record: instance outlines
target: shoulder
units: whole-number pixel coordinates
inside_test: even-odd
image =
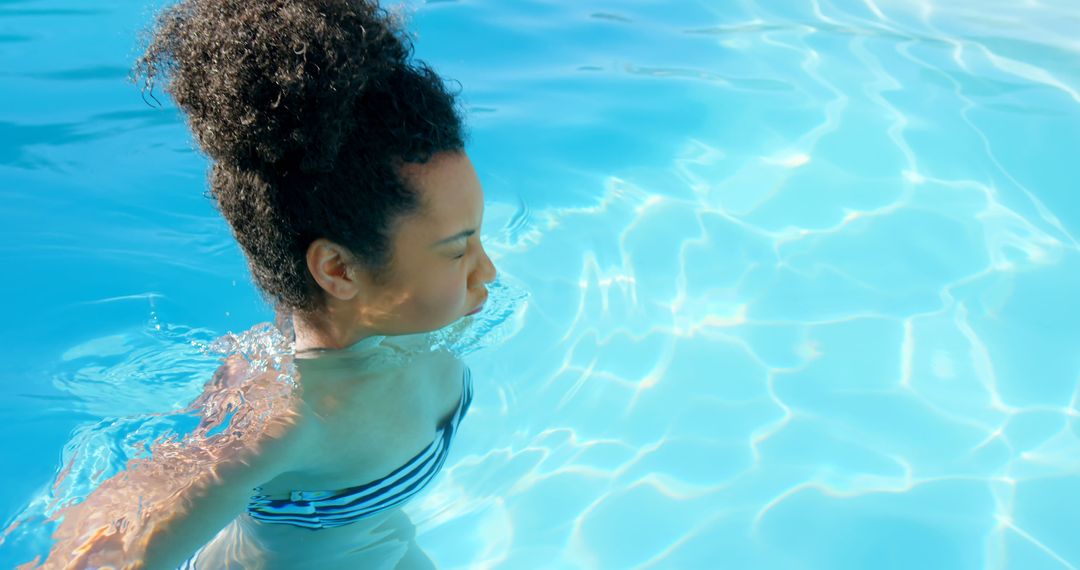
[[[402,383],[412,386],[423,394],[429,409],[434,411],[434,417],[441,421],[458,407],[458,403],[463,397],[463,375],[467,373],[467,368],[461,359],[448,350],[442,349],[433,350],[428,346],[422,350],[412,353],[406,364],[400,372],[404,376],[408,376],[408,381]]]
[[[304,401],[289,375],[278,369],[253,370],[242,357],[230,357],[219,369],[194,404],[202,415],[202,421],[191,444],[202,447],[215,454],[220,454],[224,463],[275,471],[294,461],[301,460],[298,456],[314,436],[313,413]]]
[[[461,373],[465,367],[461,360],[447,349],[434,347],[429,336],[425,334],[414,334],[388,337],[382,342],[383,346],[400,353],[404,356],[405,369],[416,371],[423,370],[438,373]]]
[[[416,357],[414,364],[417,368],[436,375],[457,377],[464,371],[465,367],[464,363],[457,357],[448,351],[444,350],[436,350],[427,352]]]

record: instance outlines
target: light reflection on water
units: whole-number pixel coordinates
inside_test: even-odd
[[[1080,522],[1080,419],[1077,232],[1080,225],[1072,155],[1080,128],[1078,9],[1070,3],[850,1],[829,2],[647,3],[439,3],[416,11],[422,54],[463,84],[473,113],[475,156],[489,187],[486,243],[504,275],[509,310],[481,315],[486,349],[471,353],[478,394],[440,483],[408,508],[423,547],[442,567],[559,568],[880,568],[1076,568],[1080,557],[1072,532]],[[113,391],[83,375],[57,381],[80,399],[60,405],[102,417],[106,400],[133,414],[195,396],[213,360],[189,344],[214,335],[174,324],[151,343],[97,329],[96,341],[66,350],[103,363],[98,375],[136,384],[169,371],[157,401]],[[44,130],[21,131],[30,144],[0,153],[27,168],[78,168],[32,146]],[[177,221],[198,239],[209,257],[228,237],[199,219]],[[243,266],[179,255],[168,262],[226,274]],[[53,127],[74,143],[103,134],[58,121]],[[144,439],[173,424],[126,428]],[[513,35],[518,49],[489,50],[502,35]],[[184,236],[149,234],[161,245],[184,241]],[[455,41],[462,30],[481,29],[475,41]]]
[[[719,83],[716,101],[737,105],[730,122],[685,141],[668,165],[607,178],[596,205],[535,211],[528,236],[493,246],[501,267],[531,286],[529,312],[522,330],[496,351],[477,354],[479,376],[516,379],[514,386],[479,396],[480,414],[462,432],[470,454],[452,467],[440,494],[414,510],[432,509],[426,536],[446,566],[551,567],[793,567],[1074,568],[1080,554],[1068,534],[1078,517],[1060,501],[1080,499],[1080,394],[1076,356],[1077,210],[1061,168],[1035,172],[1044,161],[1019,145],[1034,145],[1057,157],[1078,132],[1076,46],[1059,23],[1080,18],[1072,5],[997,6],[992,18],[984,7],[872,2],[813,3],[811,15],[758,2],[740,5],[755,14],[745,22],[693,29],[729,50],[722,63],[700,68],[625,63],[624,72],[657,80]]]

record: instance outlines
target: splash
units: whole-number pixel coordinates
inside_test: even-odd
[[[428,335],[428,345],[432,351],[445,349],[459,357],[463,357],[480,349],[501,344],[518,332],[523,325],[529,294],[524,287],[511,277],[501,275],[495,281],[488,285],[489,298],[483,310],[476,315],[462,319]]]
[[[211,467],[217,460],[211,450],[234,449],[284,410],[296,391],[296,374],[293,362],[293,344],[284,323],[263,323],[243,332],[214,338],[208,331],[159,323],[155,317],[142,329],[92,340],[65,351],[62,361],[65,368],[56,372],[53,386],[72,396],[77,408],[100,419],[78,426],[65,446],[55,480],[38,491],[0,535],[0,546],[21,546],[44,556],[58,521],[90,497],[93,491],[115,478],[126,479],[134,468],[161,482],[160,489],[173,489]],[[109,505],[121,528],[146,514],[126,511],[117,503]],[[150,460],[156,457],[196,459],[179,464],[171,460],[168,473]],[[148,505],[152,497],[142,497]]]

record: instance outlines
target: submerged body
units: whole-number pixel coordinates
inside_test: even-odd
[[[292,372],[283,378],[279,370],[237,356],[229,359],[195,402],[210,420],[181,444],[163,442],[154,448],[152,459],[134,460],[123,473],[105,482],[83,502],[64,509],[62,525],[45,568],[97,568],[113,564],[125,568],[281,568],[426,568],[432,565],[415,544],[412,524],[399,508],[431,483],[445,460],[448,447],[472,400],[471,375],[461,361],[446,351],[430,351],[414,336],[366,339],[345,350],[309,351],[283,357],[279,368]],[[341,517],[326,515],[328,504],[342,497],[358,506]],[[383,492],[367,493],[360,491],[385,482]],[[218,433],[208,436],[223,419],[227,424]],[[423,467],[423,477],[412,476],[416,467]]]
[[[399,508],[344,527],[317,531],[279,525],[260,524],[248,516],[240,516],[219,533],[193,557],[176,570],[200,569],[262,570],[287,569],[352,570],[360,568],[369,569],[423,570],[437,567],[416,544],[413,524]]]
[[[294,456],[299,464],[255,489],[247,508],[181,567],[186,568],[283,568],[432,567],[413,542],[414,528],[399,507],[430,484],[444,462],[452,438],[471,401],[471,377],[462,363],[447,352],[421,351],[405,337],[384,339],[368,338],[348,350],[300,355],[296,359],[301,411],[292,434],[302,452]]]

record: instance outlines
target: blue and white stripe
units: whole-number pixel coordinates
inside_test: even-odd
[[[248,503],[248,515],[260,522],[274,524],[286,524],[314,530],[342,526],[401,505],[423,490],[441,469],[447,458],[450,444],[461,421],[467,412],[473,397],[471,372],[465,367],[462,380],[463,384],[462,395],[455,413],[441,426],[435,440],[405,464],[385,477],[363,485],[335,491],[293,491],[288,499],[271,499],[263,495],[254,495]],[[179,566],[177,570],[195,570],[199,554],[205,549],[205,545]]]
[[[453,416],[441,426],[435,440],[410,460],[387,476],[366,484],[335,491],[293,491],[288,499],[272,499],[262,495],[253,496],[248,505],[248,513],[254,519],[262,523],[285,524],[312,529],[331,528],[345,525],[400,505],[419,493],[439,472],[447,458],[451,441],[472,400],[471,374],[466,367],[463,374],[463,386],[461,399]]]

